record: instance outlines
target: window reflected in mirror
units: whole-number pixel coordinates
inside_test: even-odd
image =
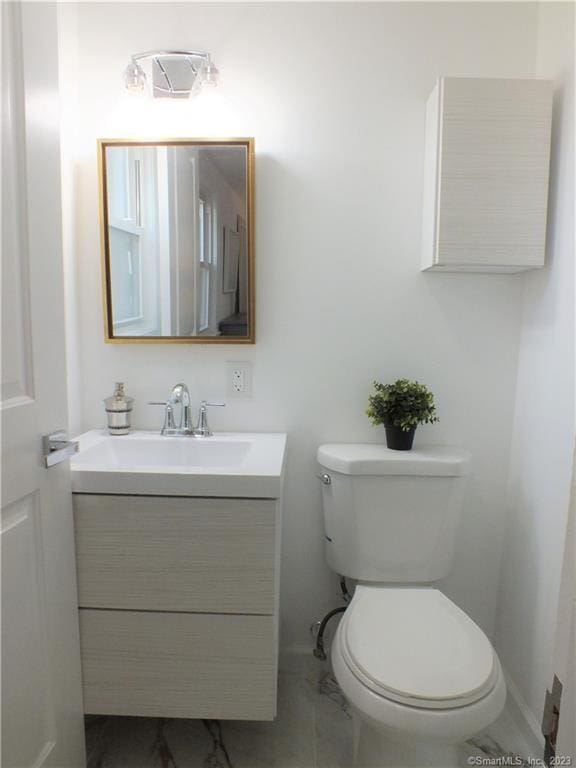
[[[106,337],[108,341],[191,342],[254,342],[254,328],[252,224],[253,212],[253,143],[251,139],[233,140],[171,140],[156,142],[100,140],[101,201],[105,298]]]

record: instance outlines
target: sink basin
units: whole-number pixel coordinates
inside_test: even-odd
[[[72,491],[80,493],[114,493],[137,494],[278,497],[280,492],[286,441],[285,434],[253,433],[223,433],[204,439],[185,437],[162,437],[157,432],[135,431],[126,436],[111,436],[104,430],[93,430],[78,437],[80,451],[71,459]]]
[[[246,458],[250,449],[250,443],[246,441],[228,441],[220,440],[214,442],[177,438],[155,438],[143,439],[140,435],[121,437],[106,437],[83,450],[74,460],[74,466],[95,467],[103,466],[126,471],[166,467],[180,468],[183,472],[190,468],[222,467],[239,468]]]

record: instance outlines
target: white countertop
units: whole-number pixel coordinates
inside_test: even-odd
[[[281,433],[218,433],[208,438],[178,437],[163,437],[156,431],[136,430],[125,436],[110,436],[105,429],[88,431],[76,438],[79,442],[79,453],[71,459],[72,489],[74,493],[88,493],[268,498],[278,498],[281,494],[287,435]]]

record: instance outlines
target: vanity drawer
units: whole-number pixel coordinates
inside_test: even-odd
[[[80,607],[195,612],[273,614],[275,605],[275,534],[276,504],[274,500],[96,495],[74,494],[74,508],[79,600]]]
[[[80,620],[84,705],[86,714],[99,714],[218,719],[269,720],[276,716],[276,649],[273,617],[97,610],[81,609]]]

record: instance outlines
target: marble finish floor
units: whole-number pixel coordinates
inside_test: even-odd
[[[92,716],[86,717],[86,735],[88,768],[352,768],[352,728],[349,707],[326,665],[318,663],[318,667],[307,673],[281,672],[279,677],[278,716],[274,722],[161,719],[126,717]],[[463,747],[461,766],[473,764],[472,757],[492,758],[522,754],[522,746],[513,740],[513,730],[504,715],[491,729]]]

